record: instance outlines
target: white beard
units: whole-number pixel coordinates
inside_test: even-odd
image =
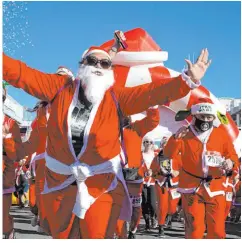
[[[97,103],[97,102],[102,100],[106,90],[114,84],[114,77],[113,70],[105,70],[96,68],[92,66],[85,65],[81,65],[78,71],[77,78],[81,80],[81,84],[84,90],[84,93],[89,102],[93,104]],[[102,75],[98,75],[94,72],[100,72],[101,74]]]

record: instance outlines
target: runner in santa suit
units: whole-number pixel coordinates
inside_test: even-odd
[[[143,141],[143,145],[144,149],[142,154],[143,160],[143,167],[145,172],[145,176],[143,184],[142,197],[142,211],[143,217],[145,221],[146,227],[146,231],[150,231],[150,228],[156,228],[156,221],[155,217],[156,211],[156,199],[155,184],[155,180],[152,176],[151,164],[156,155],[158,154],[154,152],[154,141],[150,135],[144,137]]]
[[[141,120],[132,123],[131,124],[129,120],[124,126],[124,145],[126,152],[128,163],[124,168],[124,177],[126,181],[130,198],[132,202],[132,215],[130,224],[129,229],[129,233],[128,238],[133,239],[135,238],[135,234],[140,220],[141,214],[141,207],[142,195],[143,181],[144,173],[142,163],[142,155],[141,151],[142,139],[145,135],[147,133],[151,131],[157,127],[159,123],[159,112],[158,107],[150,107],[146,112],[147,116]],[[124,220],[118,220],[117,225],[116,233],[118,237],[123,239],[127,238],[127,230],[126,225]]]
[[[179,172],[181,165],[181,159],[179,154],[175,154],[168,158],[163,154],[163,150],[167,142],[167,139],[163,140],[162,138],[162,148],[159,154],[153,159],[151,166],[152,173],[152,177],[154,177],[156,181],[156,185],[155,186],[158,204],[157,211],[158,222],[159,228],[158,237],[165,237],[164,228],[166,221],[167,216],[167,226],[171,228],[171,223],[172,215],[176,213],[176,209],[181,196],[177,190],[179,179]]]
[[[234,199],[236,194],[235,189],[235,184],[234,186],[235,179],[239,174],[239,173],[237,170],[232,176],[232,173],[226,177],[225,178],[225,183],[223,183],[224,187],[226,188],[225,193],[226,200],[225,217],[225,221],[229,215],[232,205],[232,203]]]
[[[65,77],[55,74],[47,74],[31,68],[22,62],[3,55],[3,79],[16,87],[21,88],[30,94],[42,100],[49,102],[58,94],[51,106],[51,112],[48,122],[47,129],[48,137],[45,157],[46,161],[46,182],[43,194],[47,218],[53,238],[112,238],[114,233],[118,218],[129,221],[131,217],[131,204],[123,176],[120,160],[119,121],[114,95],[117,100],[122,113],[126,116],[142,112],[155,105],[178,99],[188,94],[191,88],[199,87],[199,81],[204,75],[209,64],[207,50],[203,50],[196,64],[189,66],[187,72],[175,78],[161,79],[158,74],[153,82],[132,88],[111,87],[114,82],[111,59],[107,52],[98,47],[91,47],[83,56],[77,78],[74,83],[67,85],[62,91],[57,93],[66,83]]]
[[[217,116],[217,109],[210,99],[201,99],[197,103],[192,106],[190,111],[180,112],[176,115],[181,119],[186,118],[190,113],[194,119],[189,127],[182,127],[175,135],[171,137],[164,151],[166,156],[178,151],[181,153],[182,167],[179,178],[179,190],[182,194],[182,203],[185,219],[185,238],[203,238],[207,226],[207,233],[206,238],[225,238],[225,225],[224,212],[226,207],[225,194],[225,188],[223,185],[224,179],[223,175],[238,170],[238,158],[233,145],[227,134],[221,127],[216,127],[214,121]]]
[[[39,101],[33,109],[26,109],[30,112],[37,112],[37,116],[35,120],[31,123],[32,130],[29,138],[27,142],[23,143],[23,146],[26,154],[33,153],[32,159],[30,165],[30,170],[32,175],[30,181],[31,181],[30,185],[30,195],[31,201],[36,201],[36,207],[32,207],[32,211],[35,215],[31,222],[32,226],[34,227],[38,224],[38,231],[42,233],[43,229],[46,233],[49,233],[49,229],[45,214],[45,210],[43,200],[41,193],[44,189],[45,173],[45,163],[44,154],[46,146],[47,130],[46,128],[50,112],[50,105],[45,101]],[[66,79],[72,82],[74,77],[71,71],[65,67],[62,66],[57,68],[56,74],[61,75],[65,75]],[[31,199],[36,198],[36,200]]]
[[[19,127],[16,121],[7,116],[8,115],[3,114],[3,123],[2,127],[3,143],[3,209],[2,213],[3,217],[3,233],[5,239],[11,239],[15,238],[13,224],[13,220],[9,213],[12,202],[12,194],[15,190],[15,174],[14,161],[19,160],[23,156],[22,153],[21,146],[22,142]],[[5,88],[3,88],[3,103],[5,102],[7,93]]]

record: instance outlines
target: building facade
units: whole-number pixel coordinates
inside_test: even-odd
[[[229,98],[219,98],[219,100],[226,108],[226,109],[230,114],[232,118],[235,122],[239,128],[240,130],[241,128],[241,99]]]

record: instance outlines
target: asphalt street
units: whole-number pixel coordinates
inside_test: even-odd
[[[33,228],[30,223],[33,216],[29,209],[30,208],[25,208],[21,209],[17,206],[11,206],[11,214],[14,218],[14,226],[16,233],[16,239],[50,239],[53,238],[43,233],[39,233],[37,230],[37,226]],[[166,238],[180,239],[184,237],[184,228],[182,222],[173,222],[172,229],[165,229]],[[226,231],[227,235],[226,238],[231,239],[237,239],[241,238],[241,224],[229,223],[228,221],[226,224]],[[137,239],[157,239],[157,235],[158,229],[152,229],[149,233],[145,232],[145,225],[142,219],[137,232]]]

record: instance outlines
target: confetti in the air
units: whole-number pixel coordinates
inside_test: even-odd
[[[27,18],[28,4],[28,2],[16,1],[18,2],[12,1],[4,1],[3,4],[3,51],[10,55],[14,55],[16,51],[22,47],[28,46],[29,45],[33,47],[34,46],[29,35],[28,30],[29,26],[29,22]]]

